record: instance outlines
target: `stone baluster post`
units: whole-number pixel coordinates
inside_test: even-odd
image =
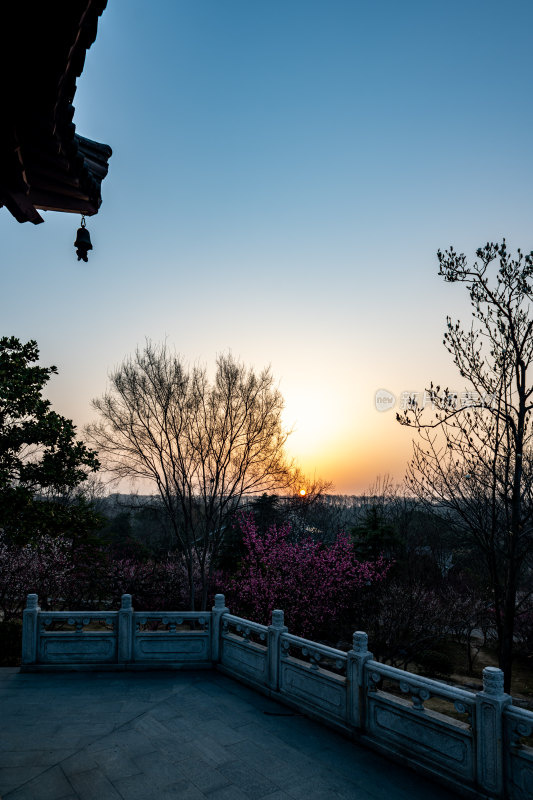
[[[347,683],[348,723],[362,732],[365,728],[366,716],[366,701],[365,668],[366,663],[373,658],[373,654],[368,650],[368,635],[360,630],[353,633],[353,646],[347,655]]]
[[[224,594],[215,594],[215,604],[212,608],[211,619],[211,659],[212,663],[219,663],[220,659],[220,644],[222,617],[224,614],[229,613],[229,609],[225,605],[225,598]]]
[[[512,698],[503,692],[504,680],[504,672],[496,667],[485,667],[483,671],[483,690],[476,695],[476,722],[477,754],[477,781],[481,788],[493,797],[503,796],[503,710],[512,703]]]
[[[132,598],[131,594],[123,594],[121,600],[121,607],[118,613],[118,654],[117,659],[119,663],[130,663],[133,659],[133,638],[134,634],[133,627],[133,617]]]
[[[35,664],[38,659],[39,631],[39,616],[40,608],[38,605],[38,594],[27,594],[27,605],[23,612],[22,651],[22,655],[21,664]]]
[[[268,665],[268,683],[271,690],[275,691],[279,691],[280,687],[280,678],[281,644],[280,640],[281,634],[287,632],[288,628],[284,624],[284,611],[276,609],[272,611],[272,623],[268,628],[268,649],[267,653]]]

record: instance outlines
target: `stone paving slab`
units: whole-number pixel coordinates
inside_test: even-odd
[[[13,669],[0,669],[0,800],[300,800],[453,800],[454,794],[305,717],[294,715],[276,702],[215,671],[102,673],[21,673]]]

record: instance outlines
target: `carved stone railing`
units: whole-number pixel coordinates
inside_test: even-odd
[[[533,795],[533,712],[508,705],[504,713],[504,734],[503,738],[504,762],[504,774],[507,778],[507,786],[508,796],[520,800],[530,800]]]
[[[354,632],[352,649],[348,653],[289,634],[281,609],[272,612],[272,624],[267,626],[233,615],[225,605],[224,595],[218,594],[212,612],[134,612],[130,595],[123,595],[121,609],[113,612],[41,612],[36,595],[30,595],[24,612],[22,670],[95,669],[215,668],[274,698],[298,712],[306,714],[395,759],[437,779],[462,796],[524,800],[533,798],[533,713],[513,706],[511,697],[503,692],[503,672],[490,666],[483,670],[483,691],[474,693],[376,662],[369,651],[366,633]]]
[[[234,667],[237,675],[246,677],[261,689],[270,686],[269,675],[268,644],[268,627],[241,618],[227,613],[222,618],[220,634],[220,662],[229,672]]]
[[[476,780],[476,695],[440,682],[409,673],[368,659],[365,672],[365,734],[384,748],[393,748],[397,753],[439,772],[469,784],[474,784]]]
[[[39,609],[37,595],[29,595],[23,617],[22,670],[27,671],[42,671],[64,668],[80,670],[95,669],[133,669],[194,667],[195,668],[212,668],[211,637],[212,612],[134,612],[130,595],[124,594],[119,612],[43,612]]]
[[[349,656],[330,647],[297,637],[285,632],[281,635],[279,691],[286,698],[310,712],[314,712],[337,724],[345,725],[347,721],[348,697],[348,683],[347,679],[349,660]]]

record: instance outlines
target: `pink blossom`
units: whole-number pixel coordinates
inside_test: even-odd
[[[382,557],[374,562],[360,562],[356,560],[352,543],[343,532],[332,545],[327,547],[309,537],[296,543],[289,542],[290,525],[272,526],[264,536],[259,535],[252,515],[243,515],[239,522],[246,551],[240,570],[226,588],[226,599],[232,611],[264,624],[270,624],[272,610],[279,607],[285,611],[285,620],[291,632],[309,638],[319,635],[321,631],[335,622],[339,622],[355,603],[358,592],[363,586],[383,580],[389,567]]]

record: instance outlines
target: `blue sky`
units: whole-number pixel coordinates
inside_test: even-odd
[[[3,334],[38,340],[42,363],[59,366],[47,392],[55,407],[81,427],[94,417],[89,401],[105,391],[108,373],[148,338],[167,341],[189,360],[214,364],[216,354],[228,349],[259,369],[269,363],[287,401],[286,424],[295,428],[289,449],[307,471],[333,481],[338,492],[362,492],[380,472],[401,479],[410,453],[411,432],[396,425],[393,412],[377,413],[373,402],[376,389],[420,390],[432,380],[461,389],[441,341],[446,314],[467,319],[465,290],[441,282],[435,251],[451,244],[471,256],[480,244],[506,236],[510,248],[533,249],[531,184],[532,74],[530,52],[533,6],[528,2],[368,2],[337,0],[110,0],[77,87],[75,122],[79,133],[113,146],[100,213],[87,221],[94,246],[87,265],[77,262],[72,244],[80,217],[49,212],[41,226],[19,225],[3,208],[0,212],[2,283],[0,310]]]

